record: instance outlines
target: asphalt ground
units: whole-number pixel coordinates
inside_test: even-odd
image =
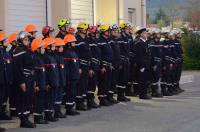
[[[104,107],[90,111],[82,112],[80,116],[73,117],[69,117],[69,116],[65,119],[61,119],[55,123],[51,123],[47,125],[37,125],[37,128],[33,129],[18,128],[19,120],[17,119],[10,121],[1,121],[1,126],[8,128],[6,132],[200,132],[200,72],[184,72],[182,78],[181,83],[181,87],[186,90],[184,93],[174,96],[170,97],[166,97],[158,99],[155,98],[151,100],[141,100],[136,97],[131,97],[131,102],[127,103],[120,103],[116,105],[109,107]]]

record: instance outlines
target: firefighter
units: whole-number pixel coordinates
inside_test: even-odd
[[[0,132],[5,132],[6,129],[5,128],[1,128],[0,126]],[[4,30],[0,29],[0,33]],[[1,99],[1,95],[0,93],[0,97]],[[0,103],[1,105],[1,101]]]
[[[59,86],[56,90],[55,105],[55,117],[58,118],[66,118],[66,114],[65,116],[61,111],[61,107],[63,95],[63,90],[66,85],[66,80],[64,63],[63,48],[65,44],[63,40],[60,38],[56,38],[55,41],[55,45],[56,49],[55,56],[56,58],[59,71]]]
[[[94,96],[98,82],[99,75],[100,71],[101,53],[100,47],[97,45],[97,41],[99,32],[98,27],[94,26],[90,26],[88,30],[88,33],[87,42],[89,45],[91,50],[92,56],[91,63],[91,67],[94,72],[94,73],[89,75],[88,83],[88,87],[87,96],[88,102],[87,104],[89,108],[96,108],[100,107],[98,105],[95,101],[95,94]]]
[[[15,84],[17,84],[16,87],[18,87],[17,98],[17,107],[18,115],[20,119],[20,127],[31,128],[35,128],[36,126],[35,124],[31,122],[28,118],[29,118],[30,111],[32,111],[33,102],[34,88],[34,73],[33,54],[29,48],[30,44],[30,37],[31,35],[27,32],[22,31],[18,34],[17,41],[17,42],[19,46],[13,51],[14,67],[14,76]]]
[[[162,97],[162,95],[159,90],[159,82],[161,77],[162,65],[162,50],[163,46],[161,44],[160,40],[161,36],[160,33],[160,29],[155,29],[154,40],[151,41],[149,45],[150,52],[151,54],[151,75],[152,80],[151,87],[152,93],[152,97]]]
[[[112,77],[112,82],[111,86],[113,93],[110,93],[110,98],[108,98],[109,101],[113,103],[118,103],[118,101],[113,98],[113,96],[114,92],[118,92],[116,91],[120,89],[117,89],[117,86],[119,86],[119,70],[122,69],[122,63],[120,55],[120,48],[119,41],[120,35],[120,31],[119,27],[115,24],[110,26],[110,31],[111,35],[110,44],[112,48],[113,52],[113,59],[112,66],[113,64]]]
[[[134,34],[133,27],[132,25],[128,23],[128,25],[127,26],[129,31],[126,32],[128,32],[127,35],[129,40],[130,48],[129,54],[130,58],[130,69],[129,80],[126,90],[126,95],[129,96],[133,96],[137,95],[138,92],[137,91],[138,84],[137,81],[137,65],[135,59],[136,61],[135,54],[135,44],[137,40],[138,39],[133,37],[135,37]]]
[[[34,39],[31,45],[32,52],[34,52],[34,57],[33,55],[35,74],[35,87],[34,104],[34,114],[33,112],[34,118],[34,123],[37,124],[48,124],[48,123],[44,118],[44,102],[46,83],[46,77],[44,61],[44,55],[45,51],[44,44],[42,40],[43,39]]]
[[[109,42],[110,33],[109,32],[109,25],[102,25],[98,28],[100,28],[100,38],[98,40],[98,46],[100,47],[101,51],[101,68],[99,80],[98,93],[99,98],[100,102],[100,106],[110,106],[113,104],[107,99],[110,97],[107,97],[115,92],[113,90],[112,92],[111,83],[112,70],[113,52],[111,46]]]
[[[0,120],[10,120],[11,118],[7,115],[6,110],[7,103],[10,87],[12,83],[13,78],[12,67],[12,58],[10,53],[6,51],[7,45],[8,47],[8,42],[7,37],[5,33],[0,33],[0,63],[1,61],[0,70],[0,78],[1,76],[0,83],[1,90],[0,99]]]
[[[54,28],[53,28],[49,26],[45,26],[44,28],[43,26],[42,33],[42,34],[44,38],[43,39],[50,37],[53,37]]]
[[[178,57],[180,53],[179,52],[177,49],[179,49],[176,46],[176,31],[172,30],[169,35],[169,42],[170,56],[169,56],[171,59],[170,69],[168,70],[171,70],[167,72],[169,73],[168,76],[169,74],[168,78],[168,82],[169,92],[173,94],[174,95],[179,94],[180,92],[176,86],[177,80],[177,67],[179,62],[178,61]],[[172,64],[172,68],[171,66]]]
[[[30,38],[30,42],[31,42],[36,38],[37,33],[37,29],[36,25],[32,24],[29,24],[25,26],[24,31],[30,33],[31,34]],[[30,44],[31,44],[32,43],[30,43]]]
[[[140,28],[136,33],[140,35],[140,37],[138,41],[136,43],[136,56],[137,60],[136,60],[139,71],[138,72],[138,78],[140,90],[140,96],[139,94],[140,99],[150,99],[152,98],[150,94],[150,86],[149,88],[150,80],[150,55],[148,47],[147,38],[147,29],[145,28]]]
[[[77,85],[79,78],[80,80],[79,67],[79,60],[78,56],[75,51],[75,43],[76,39],[74,35],[70,34],[67,34],[64,39],[65,46],[64,47],[64,62],[65,66],[66,80],[66,85],[65,90],[67,94],[66,95],[66,115],[75,116],[81,114],[75,110],[74,107],[76,105],[75,100],[76,102],[77,89]]]
[[[10,111],[10,116],[13,117],[17,116],[17,112],[16,107],[17,103],[16,105],[17,101],[16,103],[16,95],[17,91],[16,84],[14,84],[14,80],[10,87],[9,93],[9,97]],[[9,35],[8,40],[9,46],[10,44],[9,50],[7,47],[9,54],[10,52],[11,56],[13,56],[13,52],[14,50],[17,46],[17,33],[11,33],[13,34]]]
[[[57,25],[59,29],[59,32],[56,36],[56,38],[59,38],[64,39],[64,38],[67,33],[69,27],[70,29],[71,25],[70,21],[64,18],[63,18],[58,21],[58,25]]]
[[[176,37],[175,42],[175,49],[177,53],[176,59],[177,61],[176,75],[174,76],[176,76],[175,79],[176,77],[175,81],[176,81],[174,85],[176,89],[179,93],[184,92],[184,90],[180,88],[179,82],[181,77],[182,68],[183,60],[183,51],[181,43],[181,37],[182,33],[184,33],[181,29],[177,29]]]
[[[121,31],[120,50],[122,63],[122,67],[119,71],[120,76],[121,75],[119,80],[121,81],[119,83],[120,85],[118,89],[118,101],[120,101],[127,102],[131,100],[125,96],[125,94],[126,90],[130,91],[132,90],[128,90],[131,88],[131,83],[132,83],[131,81],[129,86],[128,83],[130,75],[129,72],[130,74],[130,42],[131,42],[129,38],[130,32],[130,24],[126,23],[121,23],[119,27],[120,27]]]
[[[93,70],[92,70],[90,65],[92,56],[89,44],[86,41],[87,34],[87,30],[89,26],[89,25],[83,22],[80,22],[77,27],[77,31],[78,29],[76,36],[77,41],[76,42],[76,51],[79,57],[80,61],[80,77],[79,86],[77,92],[77,98],[76,109],[78,110],[82,110],[84,111],[88,109],[86,103],[87,105],[87,100],[86,102],[87,97],[88,83],[88,79],[89,75],[90,75],[94,74]]]
[[[17,46],[17,33],[11,33],[13,34],[9,35],[8,39],[8,43],[12,46],[11,47],[9,51],[12,55],[13,51]]]
[[[170,31],[166,29],[167,30],[163,30],[163,32],[164,40],[162,41],[163,47],[163,66],[161,82],[161,91],[164,97],[165,96],[170,96],[174,95],[172,93],[172,88],[171,84],[172,85],[171,81],[173,65],[174,61],[172,57],[173,53],[172,55],[172,47],[170,47],[172,42],[172,41],[170,42],[169,38],[170,36],[173,37],[173,33],[170,34]]]
[[[55,101],[56,91],[58,87],[59,89],[59,71],[57,63],[55,56],[55,45],[54,47],[55,40],[52,38],[46,38],[43,40],[45,45],[46,51],[45,56],[44,54],[44,58],[46,73],[46,80],[47,80],[46,84],[45,99],[45,119],[48,121],[53,122],[58,121],[58,117],[57,119],[54,115],[55,105]]]

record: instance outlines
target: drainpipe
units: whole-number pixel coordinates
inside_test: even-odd
[[[144,25],[144,8],[145,4],[144,6],[144,0],[141,0],[141,22],[143,27]]]
[[[118,10],[117,8],[118,14],[118,19],[117,17],[118,21],[118,26],[120,23],[120,0],[117,0],[117,6]]]
[[[45,3],[46,5],[46,25],[48,25],[48,0],[44,1],[47,3]]]

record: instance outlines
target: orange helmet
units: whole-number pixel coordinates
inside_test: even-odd
[[[60,38],[55,38],[55,46],[64,46],[65,45],[64,41]]]
[[[56,44],[55,43],[55,39],[50,37],[46,38],[43,40],[45,48],[46,48],[50,45]]]
[[[39,48],[43,46],[44,46],[42,39],[34,39],[31,44],[31,48],[33,52],[37,50]]]
[[[37,32],[36,25],[32,24],[29,24],[25,26],[25,31],[30,33],[31,32]]]
[[[0,33],[0,41],[3,41],[7,39],[7,37],[5,33]]]
[[[10,45],[12,42],[17,40],[17,33],[13,33],[8,37],[8,41]]]
[[[71,34],[67,34],[64,38],[64,43],[67,44],[71,42],[75,42],[76,40],[75,36]]]

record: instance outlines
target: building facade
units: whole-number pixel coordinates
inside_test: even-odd
[[[72,23],[76,24],[81,21],[85,21],[91,24],[95,24],[101,22],[108,24],[120,23],[122,21],[129,21],[133,23],[133,25],[146,26],[146,0],[0,0],[0,28],[4,29],[8,33],[16,32],[22,30],[24,26],[29,23],[33,23],[37,25],[40,31],[43,25],[48,25],[56,27],[58,19],[63,18],[67,18],[71,19]]]

